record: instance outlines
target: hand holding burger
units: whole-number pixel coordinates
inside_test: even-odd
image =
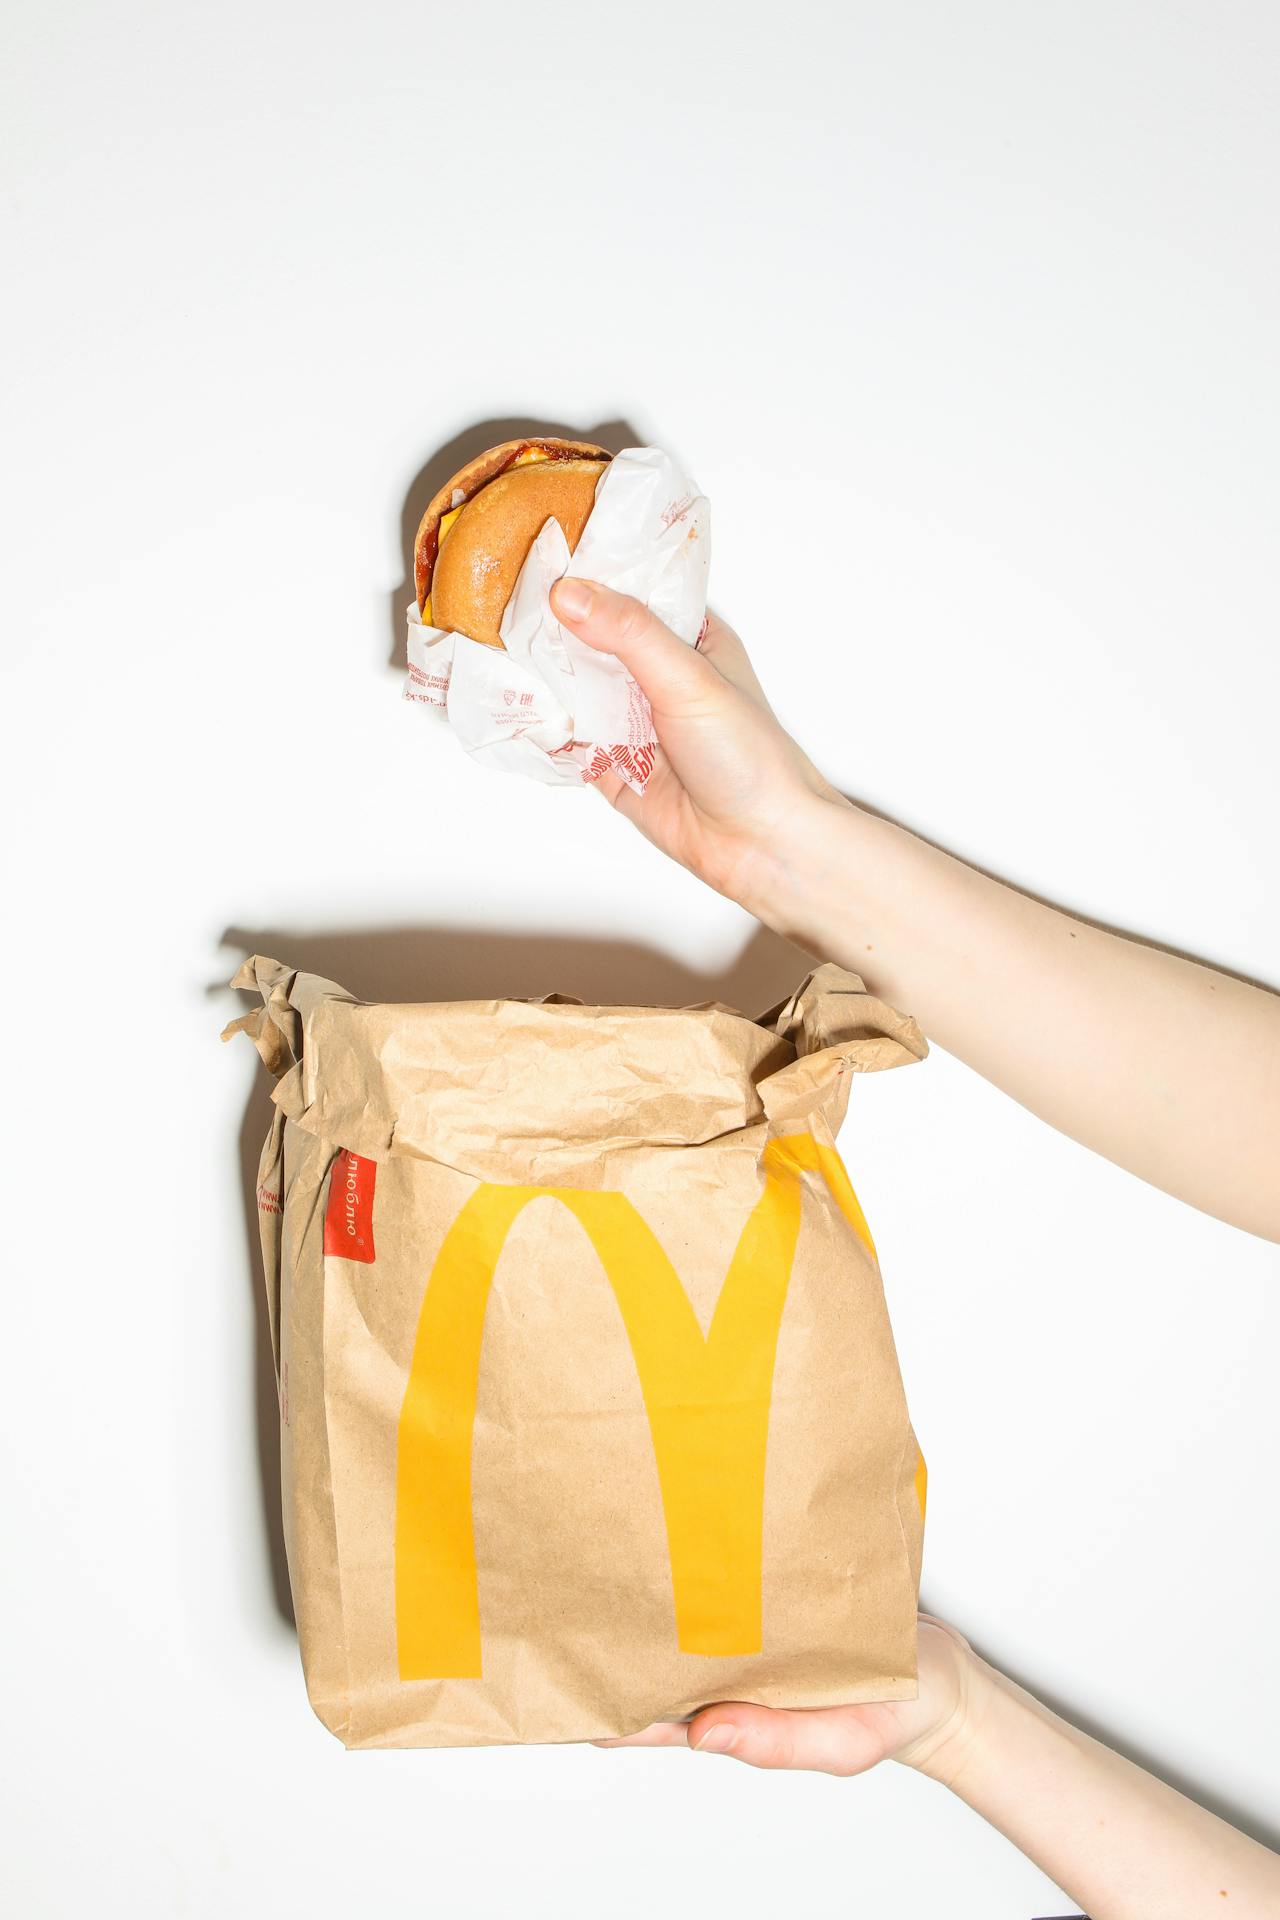
[[[561,624],[583,642],[620,659],[648,699],[661,748],[643,795],[608,773],[596,784],[663,851],[719,890],[775,926],[790,889],[787,875],[825,838],[825,812],[832,805],[848,807],[774,716],[739,638],[724,622],[711,615],[696,649],[685,643],[640,602],[596,583],[566,577],[552,589],[551,606]]]

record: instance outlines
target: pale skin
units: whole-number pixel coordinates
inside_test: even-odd
[[[776,721],[737,635],[713,618],[695,652],[634,601],[589,583],[563,581],[552,595],[557,617],[586,643],[618,656],[649,698],[662,750],[643,796],[612,776],[599,783],[609,800],[659,848],[780,933],[859,974],[876,993],[918,1017],[927,1035],[1058,1129],[1189,1204],[1254,1234],[1280,1241],[1280,997],[1227,974],[1089,925],[989,878],[840,795]],[[1096,1920],[1197,1920],[1210,1913],[1260,1920],[1280,1912],[1280,1857],[1061,1720],[980,1659],[951,1627],[921,1615],[918,1700],[793,1713],[728,1702],[614,1744],[693,1747],[770,1768],[808,1768],[849,1776],[891,1757],[948,1786],[1003,1832]]]

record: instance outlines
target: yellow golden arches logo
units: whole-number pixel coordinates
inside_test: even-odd
[[[471,1492],[471,1457],[486,1306],[497,1262],[516,1216],[535,1198],[552,1195],[582,1224],[610,1282],[626,1328],[647,1411],[664,1507],[679,1646],[684,1652],[725,1656],[761,1650],[763,1498],[766,1449],[776,1347],[799,1228],[802,1172],[820,1172],[845,1216],[873,1253],[872,1239],[838,1154],[805,1133],[770,1141],[762,1158],[764,1189],[745,1224],[705,1338],[673,1265],[633,1204],[618,1192],[482,1183],[464,1204],[440,1247],[422,1306],[398,1434],[395,1594],[400,1679],[481,1677],[482,1654]]]

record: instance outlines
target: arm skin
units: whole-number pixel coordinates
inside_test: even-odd
[[[600,783],[608,796],[654,843],[780,933],[859,974],[882,997],[917,1016],[928,1035],[1050,1124],[1174,1196],[1259,1236],[1280,1241],[1280,997],[1212,969],[1090,926],[1003,885],[838,795],[776,721],[736,635],[715,620],[694,652],[637,602],[603,588],[566,580],[554,592],[555,611],[574,634],[621,659],[650,699],[663,752],[643,797],[612,776]],[[586,592],[585,613],[570,606],[575,587]]]
[[[937,1755],[934,1775],[1026,1854],[1094,1920],[1201,1920],[1220,1913],[1238,1920],[1261,1920],[1280,1911],[1280,1857],[1097,1741],[1066,1723],[1005,1677],[982,1663],[974,1694],[984,1710],[958,1753]]]
[[[1002,1832],[1095,1920],[1267,1920],[1280,1912],[1280,1857],[1062,1720],[980,1659],[954,1629],[922,1615],[919,1636],[920,1691],[918,1700],[805,1712],[771,1710],[734,1702],[704,1709],[688,1723],[664,1723],[612,1746],[686,1746],[768,1769],[810,1769],[849,1777],[891,1757],[947,1787]]]
[[[885,999],[917,1015],[929,1036],[1056,1128],[1179,1199],[1260,1236],[1280,1241],[1280,999],[1259,987],[1071,918],[996,881],[895,826],[843,802],[816,801],[778,863],[771,925],[864,976]]]

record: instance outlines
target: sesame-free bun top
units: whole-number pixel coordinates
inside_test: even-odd
[[[415,544],[415,580],[419,609],[432,626],[461,633],[483,644],[502,647],[499,630],[503,612],[532,543],[549,517],[557,519],[573,552],[593,506],[596,486],[611,455],[594,444],[542,439],[504,443],[469,463],[435,496],[421,522]]]

